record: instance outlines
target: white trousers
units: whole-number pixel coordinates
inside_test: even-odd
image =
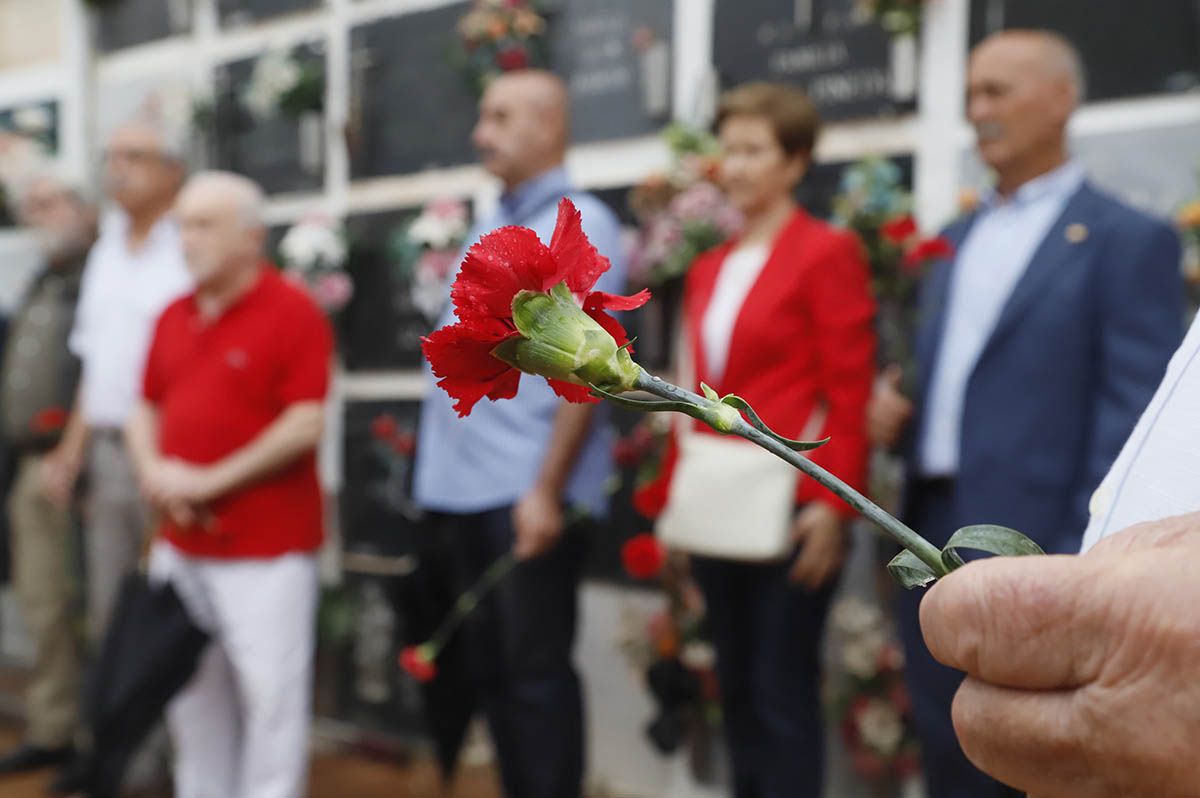
[[[175,747],[175,798],[301,798],[306,793],[318,569],[314,555],[292,554],[270,559],[224,560],[189,557],[164,541],[154,545],[150,565],[151,579],[172,582],[193,620],[213,637],[191,681],[167,708],[168,727]]]

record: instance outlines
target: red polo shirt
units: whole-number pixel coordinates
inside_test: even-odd
[[[214,320],[202,319],[193,294],[176,301],[161,315],[149,353],[144,380],[144,397],[158,408],[159,446],[163,456],[197,464],[212,464],[250,443],[275,421],[288,406],[298,402],[323,400],[327,392],[333,343],[330,325],[311,299],[268,264],[251,290]],[[210,507],[211,516],[203,527],[182,528],[165,520],[161,532],[179,549],[195,556],[229,558],[260,558],[319,548],[323,535],[322,499],[316,471],[315,453],[309,453],[279,472],[216,500]]]

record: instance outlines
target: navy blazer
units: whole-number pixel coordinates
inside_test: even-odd
[[[962,524],[997,523],[1023,531],[1052,553],[1076,553],[1088,521],[1088,503],[1156,389],[1185,331],[1180,239],[1170,226],[1130,208],[1086,183],[1071,198],[1037,250],[1002,311],[968,381],[963,410],[955,514]],[[920,397],[927,395],[944,328],[946,306],[956,261],[947,260],[934,264],[920,291],[921,320],[916,343]],[[977,216],[973,215],[953,223],[944,233],[960,248]],[[925,410],[919,403],[917,420],[908,449],[911,457],[921,437]]]

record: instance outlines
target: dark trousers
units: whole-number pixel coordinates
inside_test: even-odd
[[[551,552],[518,565],[481,604],[461,629],[470,675],[489,725],[507,798],[577,798],[581,795],[584,758],[583,702],[581,684],[572,662],[577,612],[577,593],[584,563],[585,540],[581,530],[568,530]],[[512,548],[514,539],[510,506],[481,514],[441,517],[439,525],[455,536],[455,580],[462,589],[474,582],[493,561]]]
[[[823,789],[824,733],[819,694],[819,646],[833,588],[829,586],[814,594],[787,581],[789,562],[762,564],[692,557],[692,571],[706,601],[707,621],[717,652],[717,667],[726,735],[731,755],[735,798],[820,798]]]
[[[963,678],[963,673],[942,665],[932,658],[924,642],[919,623],[919,606],[925,590],[899,591],[898,621],[906,656],[906,678],[913,702],[914,721],[921,743],[924,772],[929,798],[1005,798],[1020,796],[1018,792],[1001,784],[974,767],[963,753],[952,726],[951,713],[952,700]],[[908,524],[940,548],[955,530],[965,525],[956,515],[953,481],[939,480],[918,484],[912,493]]]

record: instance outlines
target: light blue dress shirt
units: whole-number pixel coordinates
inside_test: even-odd
[[[414,498],[424,509],[457,514],[472,514],[511,505],[535,485],[551,435],[554,418],[561,404],[544,379],[523,374],[517,396],[510,400],[480,400],[467,418],[459,418],[447,393],[432,385],[433,377],[426,363],[426,373],[431,383],[422,407],[414,482]],[[612,268],[598,280],[597,290],[623,293],[627,269],[621,245],[620,224],[610,209],[593,196],[574,189],[564,169],[555,169],[534,179],[502,197],[496,214],[476,225],[467,238],[471,245],[484,234],[505,225],[529,226],[548,245],[555,226],[559,199],[569,197],[581,212],[583,229],[599,252],[610,259]],[[606,483],[613,473],[612,450],[615,438],[605,406],[598,407],[593,419],[593,427],[568,483],[565,499],[572,505],[599,517],[607,513]],[[446,285],[447,306],[438,327],[454,322]]]
[[[958,472],[963,405],[971,374],[998,321],[1004,307],[1050,229],[1063,212],[1068,201],[1080,188],[1086,178],[1082,166],[1073,161],[1020,187],[1008,201],[993,193],[984,198],[983,206],[957,256],[947,302],[945,325],[930,385],[924,433],[919,445],[919,466],[923,477],[952,477]]]

